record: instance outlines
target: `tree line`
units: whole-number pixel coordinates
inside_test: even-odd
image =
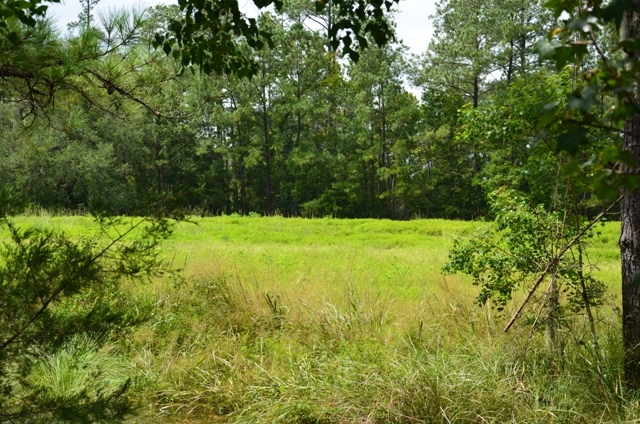
[[[552,99],[563,100],[580,70],[554,70],[539,62],[533,46],[553,25],[553,18],[536,2],[453,0],[440,2],[434,17],[435,33],[427,53],[412,56],[401,42],[377,47],[369,35],[371,47],[360,52],[358,63],[345,61],[328,34],[339,19],[329,8],[318,12],[309,1],[290,1],[276,12],[264,12],[257,21],[273,46],[252,47],[246,37],[237,46],[255,67],[252,79],[234,73],[219,75],[181,68],[180,59],[153,48],[157,32],[181,14],[177,6],[161,6],[145,11],[120,11],[110,18],[96,18],[91,13],[92,1],[67,31],[56,32],[54,23],[45,21],[23,35],[23,42],[38,50],[46,43],[59,46],[60,52],[75,53],[75,67],[91,59],[91,70],[69,82],[72,90],[51,93],[44,82],[34,86],[27,81],[19,96],[11,92],[2,104],[0,180],[22,195],[23,204],[51,209],[72,210],[106,209],[119,214],[137,214],[159,202],[173,202],[195,211],[212,214],[255,213],[313,217],[329,216],[407,219],[414,217],[477,218],[488,214],[487,194],[506,183],[548,204],[556,188],[559,160],[553,145],[536,139],[540,110]],[[585,203],[593,197],[587,183],[581,189]],[[53,109],[43,110],[33,106],[56,101]],[[22,60],[35,61],[44,58],[28,57]],[[589,67],[588,59],[578,66]]]

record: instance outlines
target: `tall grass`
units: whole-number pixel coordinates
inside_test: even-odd
[[[600,266],[599,275],[611,287],[608,301],[596,311],[599,345],[594,352],[583,315],[565,315],[561,326],[562,354],[555,357],[545,345],[543,330],[535,326],[538,310],[534,304],[507,335],[501,331],[516,303],[500,314],[490,307],[478,308],[473,301],[478,290],[460,276],[443,278],[439,273],[453,237],[469,236],[480,223],[442,221],[312,220],[276,218],[223,217],[178,224],[176,236],[166,247],[166,259],[185,271],[143,287],[130,287],[133,292],[154,296],[156,307],[153,318],[128,338],[124,348],[139,380],[141,409],[132,422],[342,423],[454,423],[640,422],[637,399],[624,392],[621,382],[621,342],[618,302],[619,263],[616,246],[618,226],[611,222],[604,227],[600,238],[593,239],[589,253]],[[83,218],[49,218],[43,225],[70,225],[79,237],[91,232],[91,224]]]
[[[185,285],[175,297],[164,302],[165,318],[152,323],[153,333],[139,334],[137,358],[149,380],[149,395],[154,398],[157,413],[206,422],[216,417],[227,422],[335,423],[530,422],[617,422],[636,418],[635,407],[620,390],[620,353],[616,322],[601,321],[601,327],[611,326],[600,337],[606,357],[605,380],[597,372],[587,343],[574,342],[571,337],[582,337],[581,320],[565,323],[566,347],[564,358],[553,358],[544,343],[542,334],[529,338],[529,328],[525,325],[504,336],[498,319],[488,317],[489,311],[477,308],[452,293],[449,300],[424,302],[422,311],[411,311],[412,317],[392,315],[392,300],[368,296],[346,287],[342,302],[310,306],[301,301],[277,303],[261,299],[235,283],[232,278],[219,277]]]

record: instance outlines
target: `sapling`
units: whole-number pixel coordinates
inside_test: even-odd
[[[469,240],[455,240],[453,249],[449,252],[449,260],[442,269],[445,274],[460,272],[471,276],[473,284],[481,287],[477,300],[479,305],[486,305],[490,300],[497,311],[502,311],[511,299],[516,288],[530,289],[525,301],[531,297],[542,282],[547,281],[549,286],[541,299],[545,310],[544,319],[548,344],[555,353],[561,354],[562,348],[558,335],[558,331],[565,311],[585,310],[591,323],[592,335],[595,341],[595,327],[591,308],[602,303],[605,292],[604,284],[590,275],[594,268],[585,253],[585,241],[592,236],[591,228],[595,221],[588,222],[579,217],[575,217],[579,225],[570,225],[567,214],[557,211],[547,211],[542,205],[532,206],[526,196],[512,190],[500,189],[490,195],[491,210],[496,215],[493,224],[480,230]],[[508,329],[520,312],[521,308],[507,328]]]

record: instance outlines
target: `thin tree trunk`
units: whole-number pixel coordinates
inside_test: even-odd
[[[239,200],[239,192],[238,194],[239,179],[237,159],[234,154],[232,157],[232,164],[233,186],[232,198],[233,200],[233,212],[237,213],[239,208],[238,204]]]
[[[243,216],[247,214],[246,189],[246,185],[245,168],[243,160],[240,160],[240,163],[238,167],[238,177],[240,185],[240,197],[241,213]],[[238,145],[242,150],[242,146],[244,146],[242,139],[242,135],[240,123],[239,122],[236,124],[238,137],[237,138]]]
[[[473,98],[473,107],[477,109],[479,102],[479,77],[476,75],[474,78],[474,84],[473,91],[474,89]]]
[[[263,112],[264,141],[263,151],[264,151],[266,179],[266,210],[267,214],[271,214],[272,210],[272,204],[271,181],[271,152],[269,143],[268,126],[268,120],[266,108]]]
[[[514,41],[512,38],[510,41],[510,47],[509,60],[507,70],[506,81],[507,79],[507,86],[510,85],[513,74],[514,48]]]
[[[547,311],[546,326],[546,337],[547,345],[559,361],[560,357],[560,350],[558,338],[559,298],[558,288],[555,270],[551,275],[550,286],[547,293],[546,306]]]
[[[264,138],[263,151],[265,162],[265,172],[266,184],[265,188],[266,202],[266,211],[269,216],[272,212],[272,198],[271,175],[271,154],[269,134],[268,104],[270,104],[270,97],[264,80],[266,77],[266,72],[265,65],[263,65],[262,70],[263,85],[262,88],[262,109],[263,114],[262,118],[263,122],[263,134]]]
[[[527,70],[526,50],[527,42],[526,36],[527,35],[523,34],[520,39],[520,69],[521,75],[525,75]]]

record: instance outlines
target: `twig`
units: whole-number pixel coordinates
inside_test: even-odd
[[[119,86],[116,85],[110,81],[106,78],[94,71],[89,70],[88,73],[92,75],[100,81],[106,86],[104,87],[110,88],[116,91],[125,97],[141,105],[147,109],[157,117],[162,117],[162,114],[158,111],[154,109],[142,100],[136,97]]]

